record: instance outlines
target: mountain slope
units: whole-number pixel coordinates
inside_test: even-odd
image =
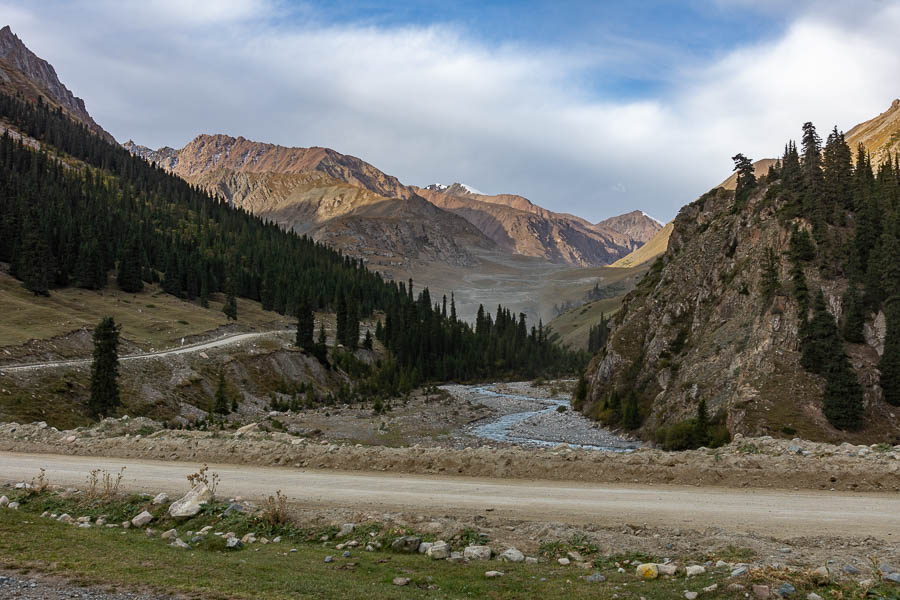
[[[801,180],[817,172],[795,163],[794,171],[776,169],[772,182],[764,179],[747,194],[716,188],[682,209],[675,220],[667,249],[612,319],[609,341],[587,370],[591,390],[580,408],[603,421],[625,424],[624,398],[634,398],[630,427],[646,438],[667,439],[675,429],[683,433],[697,414],[702,400],[709,415],[718,417],[732,434],[801,436],[806,439],[895,442],[900,436],[900,420],[885,400],[878,367],[887,350],[884,306],[874,290],[900,284],[892,257],[894,237],[874,238],[861,228],[869,211],[885,211],[874,223],[898,220],[897,206],[875,202],[858,216],[853,208],[852,193],[845,196],[814,195],[815,186]],[[873,198],[897,193],[894,177],[875,178],[862,171],[852,175],[855,187],[873,190]],[[858,397],[862,421],[837,428],[833,402],[856,402]],[[844,260],[851,239],[869,260]],[[847,338],[834,344],[825,341],[836,320]],[[866,311],[853,295],[865,279]],[[826,324],[824,337],[814,338],[813,324]],[[814,308],[813,298],[820,289],[823,295],[821,310]],[[843,172],[854,172],[847,152]],[[831,354],[807,360],[814,352]],[[845,359],[850,373],[840,370]],[[869,272],[852,274],[860,267]]]
[[[457,183],[450,186],[434,185],[417,189],[418,193],[437,206],[461,216],[504,249],[515,254],[542,258],[557,263],[585,266],[599,266],[608,264],[627,254],[646,240],[648,231],[658,229],[656,222],[637,211],[612,219],[607,223],[592,224],[575,216],[553,212],[536,205],[524,197],[506,194],[493,196],[476,193],[466,186]]]
[[[872,119],[854,127],[846,133],[846,140],[851,149],[856,150],[858,144],[862,143],[871,154],[874,164],[881,164],[891,155],[896,155],[900,149],[900,99],[894,99],[889,109]]]
[[[41,98],[55,108],[60,107],[72,118],[84,124],[93,131],[111,143],[115,143],[114,138],[97,124],[87,111],[83,100],[77,97],[64,85],[60,81],[53,66],[37,56],[12,32],[8,25],[0,29],[0,90],[11,95],[19,93],[28,100],[35,101]]]
[[[471,249],[491,249],[494,244],[463,219],[434,207],[397,180],[362,160],[324,148],[290,148],[222,135],[200,135],[180,150],[165,147],[155,151],[128,141],[125,148],[231,203],[275,222],[283,227],[331,244],[345,252],[381,268],[407,266],[413,263],[438,261],[453,265],[472,266],[478,262]]]
[[[661,229],[649,240],[643,245],[628,255],[618,260],[610,266],[616,268],[628,268],[637,266],[648,263],[666,252],[671,234],[675,224],[671,222]]]

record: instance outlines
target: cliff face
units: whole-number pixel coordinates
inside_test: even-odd
[[[575,216],[553,212],[536,205],[524,197],[513,195],[480,195],[461,183],[448,186],[430,186],[416,191],[437,206],[461,216],[501,247],[515,254],[544,258],[552,262],[582,266],[600,266],[609,264],[626,255],[646,241],[661,226],[638,211],[595,225]]]
[[[61,83],[53,66],[33,53],[12,31],[8,25],[0,29],[0,88],[13,95],[20,93],[26,98],[36,102],[39,97],[53,106],[59,106],[72,118],[83,123],[109,142],[116,143],[115,139],[98,125],[88,113],[83,100],[75,96],[66,86]]]
[[[777,215],[779,206],[768,201],[765,186],[754,195],[745,209],[735,209],[733,192],[718,188],[682,209],[675,220],[668,247],[638,287],[625,298],[621,311],[613,317],[608,345],[593,360],[588,370],[590,390],[585,412],[597,415],[611,391],[636,391],[645,420],[640,431],[646,438],[659,426],[667,426],[694,418],[701,398],[706,401],[710,415],[723,414],[730,432],[748,435],[795,435],[814,440],[883,441],[896,433],[897,423],[888,405],[882,401],[877,368],[884,341],[884,314],[868,314],[865,344],[847,344],[847,353],[865,393],[866,423],[862,431],[850,433],[832,428],[822,413],[823,378],[810,374],[800,365],[801,321],[798,304],[790,293],[790,264],[786,256],[793,227],[810,230],[811,224],[801,217],[784,223]],[[831,313],[840,318],[846,279],[824,279],[815,267],[806,267],[805,274],[810,290],[822,289]],[[763,299],[763,266],[770,248],[778,258],[777,277],[782,287],[770,302]]]

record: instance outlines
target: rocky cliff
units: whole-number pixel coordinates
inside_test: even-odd
[[[584,266],[600,266],[609,264],[643,244],[661,225],[637,211],[597,224],[592,224],[581,218],[544,209],[521,196],[507,194],[489,195],[477,193],[467,186],[456,183],[450,186],[433,185],[416,191],[437,206],[461,216],[504,249],[515,254],[543,258],[552,262]]]
[[[13,95],[20,94],[33,101],[41,98],[53,106],[59,106],[72,118],[84,124],[110,142],[116,143],[115,139],[95,122],[86,109],[84,101],[72,93],[66,86],[61,83],[53,66],[30,51],[8,25],[0,29],[0,89]]]

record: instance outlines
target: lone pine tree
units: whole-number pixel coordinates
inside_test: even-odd
[[[105,317],[97,326],[93,335],[93,360],[91,370],[89,409],[94,416],[105,417],[112,413],[120,404],[118,381],[118,349],[120,328],[114,321],[112,317]]]

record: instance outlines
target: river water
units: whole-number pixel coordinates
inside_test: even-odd
[[[619,436],[571,409],[569,394],[557,394],[552,396],[543,388],[534,388],[527,382],[465,386],[461,385],[449,385],[443,387],[454,396],[471,402],[486,405],[500,412],[502,416],[495,416],[469,426],[466,430],[468,434],[482,439],[528,446],[552,447],[561,444],[588,449],[626,452],[640,447],[640,442]]]

